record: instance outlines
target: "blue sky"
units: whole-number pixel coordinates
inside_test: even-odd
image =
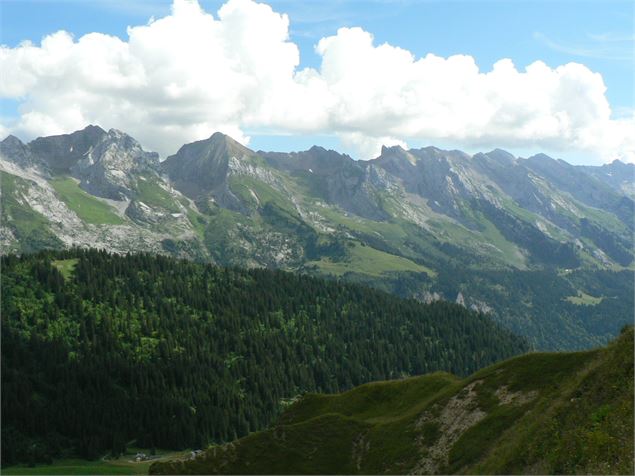
[[[634,2],[626,1],[401,1],[332,1],[272,0],[267,2],[276,12],[288,14],[290,19],[290,38],[300,49],[300,68],[309,67],[319,68],[321,58],[315,51],[315,44],[323,37],[334,35],[340,27],[359,26],[374,35],[376,45],[384,42],[409,50],[417,59],[431,53],[444,57],[466,53],[474,58],[481,71],[489,71],[494,63],[503,58],[510,58],[519,70],[539,59],[552,68],[571,62],[579,62],[601,75],[607,88],[606,95],[615,118],[631,113],[634,101],[633,53],[634,27]],[[43,36],[62,29],[72,33],[76,39],[89,32],[99,32],[117,36],[127,41],[127,25],[143,25],[152,17],[159,18],[170,13],[170,1],[105,1],[1,0],[1,44],[14,48],[23,40],[30,40],[37,44]],[[304,149],[314,142],[346,150],[337,138],[329,133],[315,133],[272,135],[246,130],[253,137],[250,146],[254,148],[285,150]],[[17,99],[2,99],[3,119],[17,116]],[[449,147],[460,145],[451,140],[428,141],[424,138],[408,138],[408,146],[418,146],[430,142]],[[214,15],[223,2],[202,0],[201,6]],[[563,157],[584,163],[586,154],[577,152],[571,156],[562,151]],[[514,150],[518,153],[536,152],[521,146]]]

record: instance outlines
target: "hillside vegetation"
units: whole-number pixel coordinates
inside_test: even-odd
[[[501,359],[526,351],[528,345],[484,316],[451,303],[420,304],[368,288],[277,271],[228,269],[146,254],[119,256],[91,249],[2,257],[2,356],[2,463],[35,462],[76,455],[92,460],[107,453],[121,454],[132,440],[137,447],[174,449],[206,447],[210,443],[226,442],[268,426],[290,400],[305,392],[338,392],[366,382],[442,370],[465,375]]]
[[[152,464],[150,474],[456,474],[633,474],[633,330],[631,326],[606,348],[577,353],[533,353],[498,363],[463,379],[444,373],[436,373],[395,381],[370,383],[338,395],[307,394],[288,409],[271,428],[225,445],[212,447],[195,460]]]

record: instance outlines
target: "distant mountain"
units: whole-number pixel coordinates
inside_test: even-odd
[[[584,168],[586,172],[613,187],[617,192],[625,194],[631,198],[635,198],[635,164],[629,163],[624,163],[615,159],[612,163],[603,165],[599,167],[588,166]]]
[[[338,395],[307,394],[290,406],[271,428],[223,445],[213,446],[193,459],[153,464],[149,474],[633,474],[633,331],[632,326],[606,348],[580,353],[548,354],[529,354],[494,365],[462,380],[443,372],[408,379],[367,384]]]
[[[72,168],[86,155],[104,139],[107,134],[103,129],[97,126],[89,125],[84,129],[70,134],[37,138],[28,144],[28,148],[37,161],[44,165],[51,171],[55,173],[70,173]]]
[[[488,313],[541,348],[573,348],[603,344],[631,319],[632,292],[626,291],[632,281],[634,213],[632,165],[619,162],[600,167],[576,166],[540,154],[524,160],[499,149],[473,155],[430,147],[406,150],[398,146],[382,148],[379,158],[358,162],[343,154],[315,146],[306,151],[292,153],[254,152],[221,133],[184,146],[163,162],[126,133],[90,126],[71,134],[40,138],[25,144],[12,135],[0,143],[0,165],[2,184],[0,238],[3,253],[75,246],[94,246],[116,252],[147,251],[231,266],[275,268],[344,278],[424,301],[459,299],[465,306]]]
[[[226,194],[231,194],[227,186],[227,180],[231,165],[246,164],[257,155],[229,137],[217,132],[208,139],[184,145],[176,154],[167,158],[162,164],[162,168],[172,181],[175,187],[185,195],[193,199],[199,199],[205,197],[217,197],[221,199]],[[234,198],[238,204],[238,199]]]

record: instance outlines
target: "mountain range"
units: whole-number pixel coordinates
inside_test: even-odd
[[[45,248],[96,247],[119,253],[147,251],[223,265],[274,268],[348,279],[424,301],[448,299],[493,316],[515,332],[526,336],[537,349],[572,349],[603,344],[632,319],[633,243],[635,208],[635,166],[617,161],[600,167],[578,166],[540,154],[524,159],[499,149],[474,155],[430,147],[406,150],[398,146],[383,147],[379,157],[364,162],[316,145],[307,151],[288,153],[253,151],[218,131],[207,139],[184,145],[175,154],[161,161],[158,155],[144,150],[135,139],[120,131],[91,126],[71,134],[38,138],[26,144],[12,135],[0,142],[2,181],[0,240],[3,253],[33,251]]]

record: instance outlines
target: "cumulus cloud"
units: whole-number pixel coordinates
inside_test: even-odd
[[[127,40],[95,32],[76,39],[63,30],[45,37],[39,46],[26,42],[14,48],[0,47],[0,96],[20,101],[19,118],[3,127],[25,137],[72,131],[91,123],[125,130],[164,155],[175,151],[182,143],[206,137],[218,129],[246,143],[245,130],[291,133],[331,133],[339,135],[345,145],[358,149],[360,158],[372,158],[382,145],[405,144],[406,140],[417,139],[469,146],[495,146],[587,151],[606,161],[618,157],[635,160],[635,117],[613,120],[602,77],[581,64],[571,63],[552,68],[539,61],[519,69],[508,59],[500,59],[490,71],[481,71],[473,58],[462,54],[444,58],[431,54],[417,59],[411,52],[388,44],[375,45],[371,34],[359,28],[344,28],[318,42],[316,52],[321,58],[320,69],[300,68],[299,48],[289,40],[289,17],[253,0],[230,0],[214,15],[204,11],[196,0],[175,0],[169,16],[129,29]]]

